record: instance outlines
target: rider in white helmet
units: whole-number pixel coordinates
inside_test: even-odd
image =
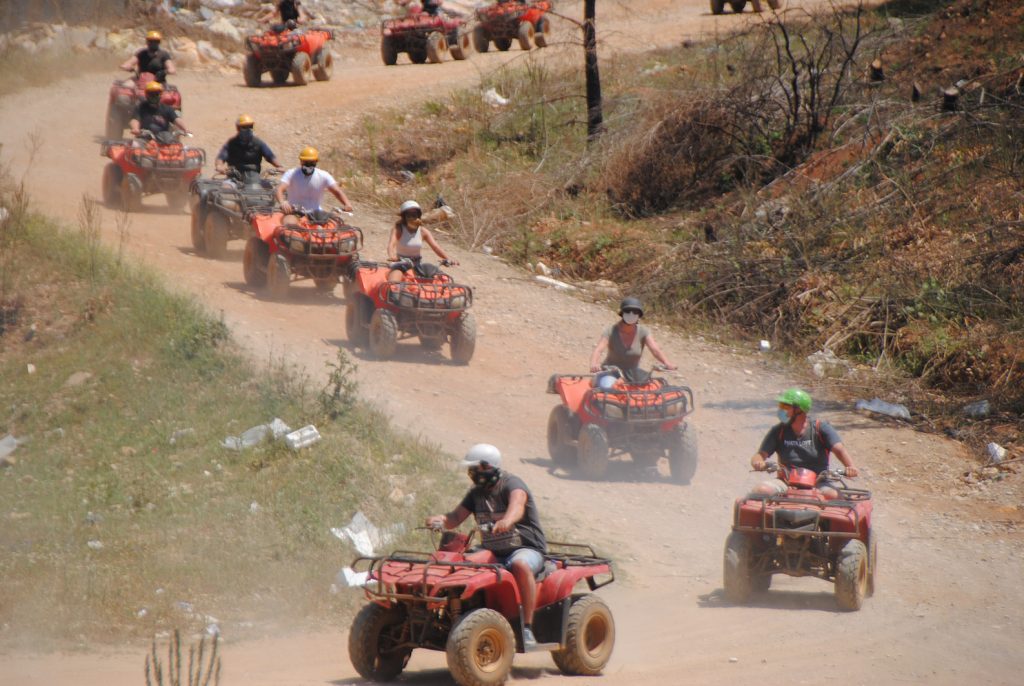
[[[544,567],[544,555],[547,549],[545,536],[541,528],[535,500],[523,480],[501,469],[502,459],[499,449],[489,444],[476,444],[469,449],[460,465],[468,470],[469,478],[474,484],[457,507],[447,514],[432,515],[426,518],[426,525],[435,528],[455,529],[472,514],[478,525],[491,525],[491,529],[482,531],[482,545],[493,552],[501,563],[513,574],[522,597],[523,609],[523,645],[528,650],[536,645],[532,625],[537,593],[536,576]]]
[[[394,262],[404,258],[409,260],[417,267],[422,260],[422,247],[425,242],[442,259],[453,265],[458,265],[458,261],[451,259],[434,238],[432,233],[423,224],[423,212],[421,206],[414,200],[407,200],[399,207],[399,218],[390,234],[387,251],[389,261]],[[396,282],[401,280],[404,269],[393,269],[389,274],[389,281]]]

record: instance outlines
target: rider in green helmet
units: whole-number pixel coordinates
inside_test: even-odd
[[[779,422],[766,435],[758,451],[751,457],[751,466],[758,471],[766,471],[766,459],[773,454],[778,454],[780,465],[810,469],[819,474],[829,468],[829,453],[834,453],[846,469],[846,476],[856,477],[858,472],[838,433],[828,422],[808,416],[812,406],[812,398],[805,390],[790,387],[777,397]],[[775,478],[761,483],[754,489],[754,493],[773,494],[785,493],[788,487],[781,479]],[[838,494],[835,484],[826,481],[819,484],[819,489],[826,498],[835,498]]]

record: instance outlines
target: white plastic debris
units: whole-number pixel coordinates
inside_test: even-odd
[[[806,359],[812,365],[812,370],[816,376],[820,378],[831,377],[841,377],[845,376],[849,373],[851,368],[850,363],[836,356],[832,350],[825,349],[811,354]]]
[[[759,350],[762,352],[767,352],[771,350],[771,346],[770,341],[765,339],[761,339],[759,343]]]
[[[278,439],[291,432],[291,428],[279,418],[274,418],[271,423],[256,426],[247,430],[237,437],[226,437],[221,445],[227,449],[239,451],[252,447],[270,439]]]
[[[493,88],[491,88],[484,93],[483,98],[484,102],[492,106],[498,107],[508,105],[510,100],[502,96]]]
[[[0,206],[0,222],[6,221],[10,216],[10,212],[6,207]]]
[[[148,614],[148,610],[145,608],[140,608],[136,613],[136,617],[140,619],[145,618]]]
[[[287,446],[294,451],[312,445],[320,440],[321,436],[314,425],[308,425],[285,435],[284,440]]]
[[[91,540],[86,543],[88,547],[93,550],[102,550],[104,546],[102,542],[98,540]]]
[[[911,419],[910,411],[904,405],[889,403],[875,397],[872,401],[858,400],[855,405],[855,409],[861,410],[907,420]]]
[[[360,572],[356,572],[350,567],[344,567],[337,573],[335,581],[337,585],[343,584],[349,587],[362,587],[367,583],[369,575],[368,571]]]
[[[250,514],[258,514],[261,509],[260,505],[255,501],[250,502],[249,510]]]
[[[7,433],[0,441],[0,458],[6,457],[15,451],[20,443],[13,435]]]
[[[35,374],[37,370],[36,366],[32,363],[28,363],[26,366],[26,370],[29,375]]]
[[[539,275],[535,275],[535,280],[546,285],[551,286],[559,290],[571,291],[576,289],[576,287],[572,285],[547,276]]]
[[[395,525],[384,531],[375,526],[362,512],[358,511],[353,517],[349,524],[340,528],[330,528],[331,533],[342,541],[350,541],[360,555],[367,556],[373,556],[376,548],[386,545],[406,528],[400,523]]]
[[[986,448],[991,462],[995,464],[1001,463],[1005,458],[1007,452],[1005,448],[994,442],[990,442]]]

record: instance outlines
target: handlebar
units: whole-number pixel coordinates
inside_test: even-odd
[[[819,473],[819,478],[831,476],[843,477],[847,476],[846,469],[845,467],[829,468]],[[764,463],[764,468],[760,470],[756,469],[752,469],[751,471],[761,471],[770,472],[779,471],[780,467],[779,463],[774,460],[769,460]]]

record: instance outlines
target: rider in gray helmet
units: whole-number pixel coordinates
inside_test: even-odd
[[[678,369],[662,352],[649,329],[638,322],[645,312],[640,299],[633,297],[627,297],[621,301],[619,309],[620,321],[610,326],[604,331],[594,347],[590,362],[591,372],[600,373],[603,366],[614,366],[621,370],[627,381],[638,382],[645,376],[639,366],[644,349],[648,348],[656,359],[670,370]],[[618,374],[606,372],[597,376],[596,383],[606,389],[614,384]]]

